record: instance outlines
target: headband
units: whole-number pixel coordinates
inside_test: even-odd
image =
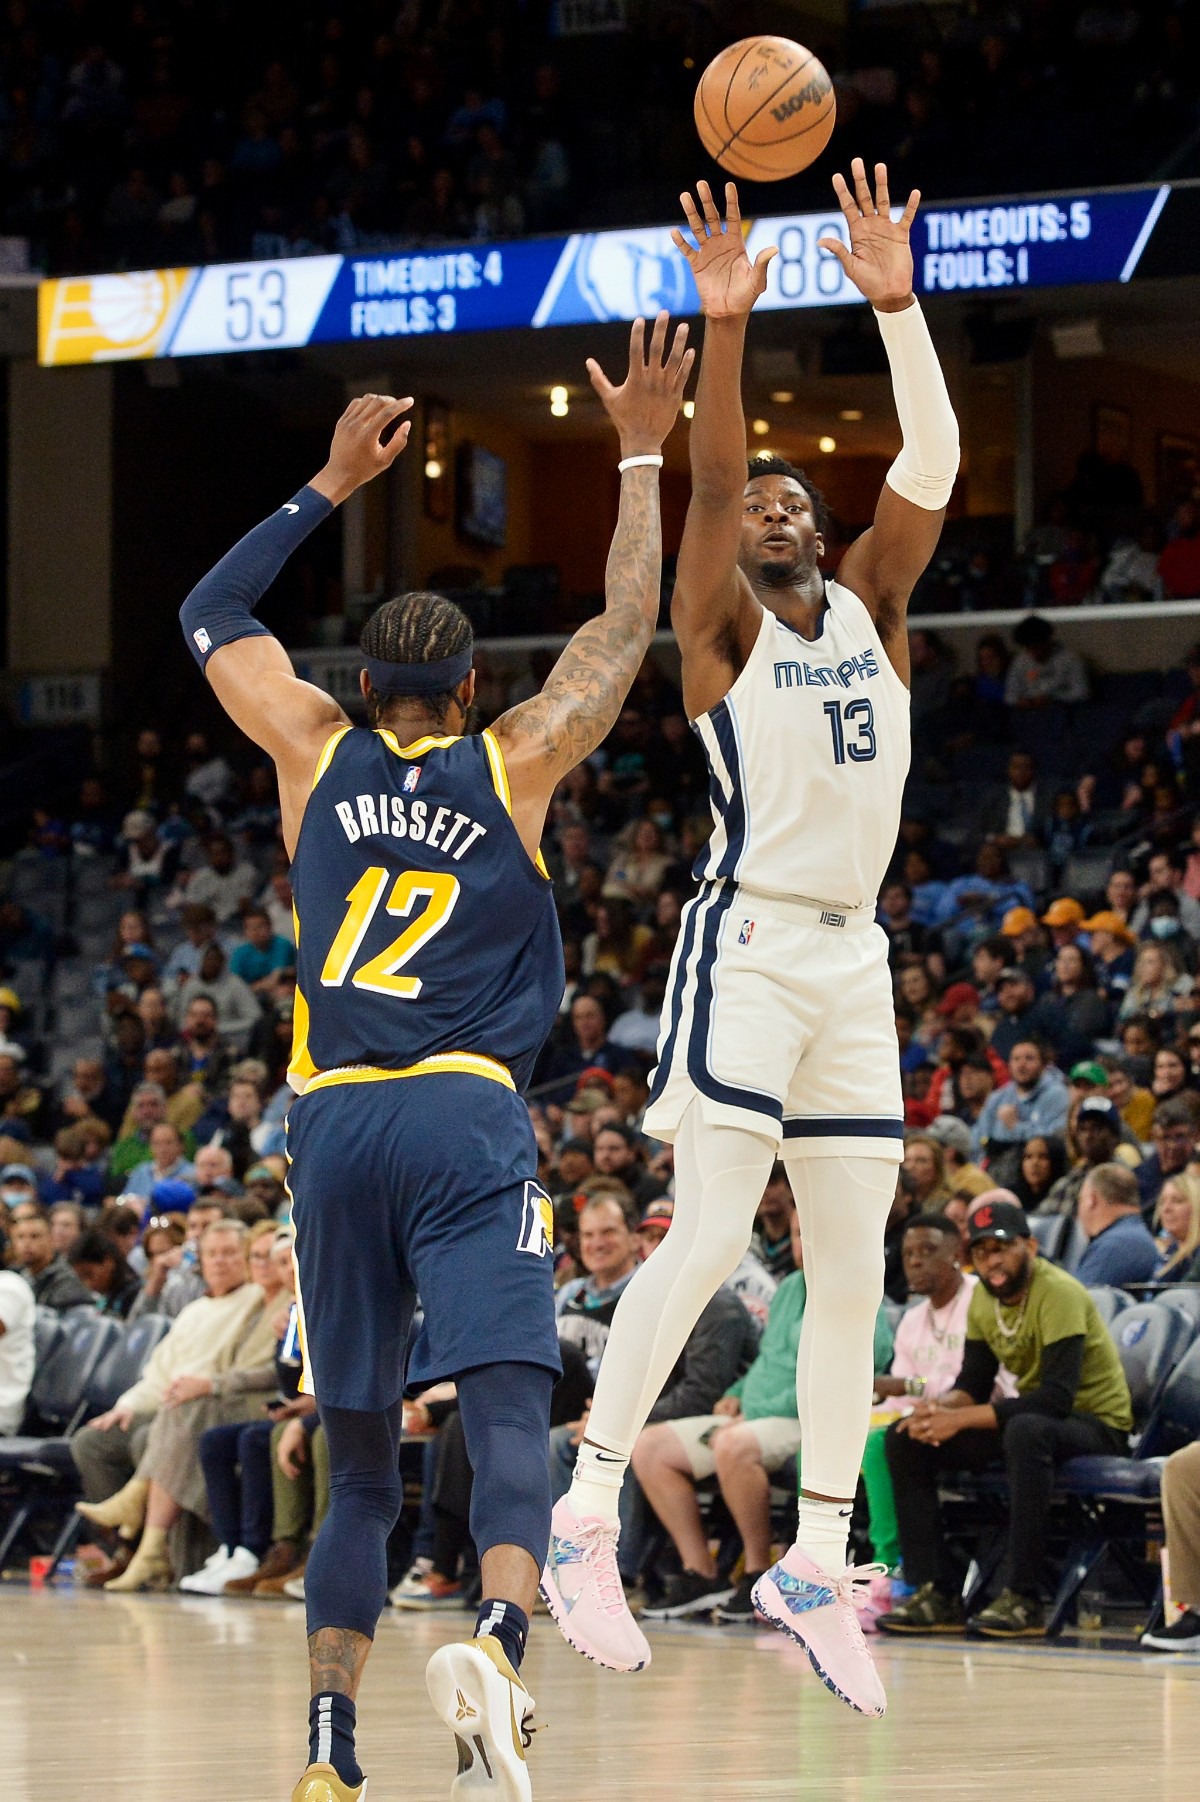
[[[466,677],[473,667],[473,650],[469,648],[441,660],[412,663],[400,663],[383,660],[364,654],[363,663],[374,691],[382,696],[435,695],[452,692]]]

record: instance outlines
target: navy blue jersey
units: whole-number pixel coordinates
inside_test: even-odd
[[[406,748],[386,729],[343,728],[331,738],[320,758],[291,870],[297,918],[297,992],[290,1080],[299,1091],[318,1073],[351,1066],[398,1071],[453,1054],[496,1059],[523,1089],[556,1016],[565,982],[561,941],[549,878],[530,860],[513,827],[503,755],[492,733],[470,738],[427,737]]]

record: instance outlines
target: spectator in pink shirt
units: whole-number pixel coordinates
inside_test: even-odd
[[[884,1448],[886,1429],[897,1414],[910,1410],[914,1399],[938,1397],[952,1390],[961,1368],[970,1298],[977,1279],[961,1268],[962,1247],[958,1225],[944,1214],[925,1212],[914,1215],[907,1224],[902,1241],[902,1260],[910,1294],[926,1298],[903,1313],[895,1332],[894,1354],[889,1374],[876,1379],[872,1428],[864,1451],[863,1472],[870,1517],[870,1532],[876,1560],[893,1571],[902,1561],[892,1485]]]

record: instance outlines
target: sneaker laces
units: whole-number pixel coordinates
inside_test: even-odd
[[[583,1550],[590,1574],[596,1586],[600,1606],[611,1615],[618,1615],[626,1609],[626,1599],[616,1560],[619,1528],[597,1520],[581,1527],[572,1536]]]
[[[857,1611],[869,1601],[869,1585],[875,1578],[889,1574],[886,1566],[880,1562],[857,1566],[849,1566],[836,1578],[827,1579],[828,1586],[833,1592],[836,1602],[845,1605],[841,1613],[844,1629],[854,1645],[867,1650]]]

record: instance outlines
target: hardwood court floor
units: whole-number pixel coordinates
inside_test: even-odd
[[[878,1658],[891,1697],[888,1715],[878,1724],[854,1716],[825,1692],[798,1651],[773,1632],[695,1627],[659,1630],[650,1671],[630,1678],[604,1673],[567,1650],[546,1618],[539,1617],[525,1671],[547,1724],[531,1754],[535,1802],[735,1802],[791,1797],[837,1802],[1016,1797],[1022,1802],[1195,1802],[1200,1761],[1200,1661],[1068,1649],[923,1642],[882,1646]],[[301,1767],[307,1714],[301,1607],[172,1597],[126,1597],[0,1589],[0,1797],[10,1802],[287,1802]],[[381,1626],[359,1709],[359,1742],[370,1777],[370,1802],[446,1802],[455,1765],[449,1738],[428,1707],[423,1672],[431,1650],[461,1633],[458,1615],[424,1619],[388,1613]]]

